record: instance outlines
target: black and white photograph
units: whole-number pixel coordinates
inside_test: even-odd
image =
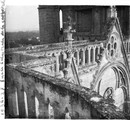
[[[81,119],[130,119],[130,5],[108,4],[74,4],[63,4],[60,1],[60,5],[56,3],[52,4],[41,3],[34,5],[17,5],[9,4],[5,5],[5,10],[3,12],[5,27],[4,32],[5,62],[4,69],[5,67],[4,96],[4,119],[20,118],[25,119]]]

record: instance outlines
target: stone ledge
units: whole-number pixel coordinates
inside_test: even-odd
[[[45,57],[40,59],[28,60],[23,62],[17,63],[14,64],[13,62],[13,64],[11,63],[7,65],[11,66],[9,65],[14,66],[20,66],[18,67],[22,66],[21,67],[31,68],[40,66],[49,65],[55,64],[56,58],[54,57]]]

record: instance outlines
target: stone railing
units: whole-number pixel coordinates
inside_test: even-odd
[[[66,60],[68,56],[68,52],[69,50],[70,52],[67,41],[62,43],[57,43],[42,45],[37,46],[33,46],[21,48],[17,48],[6,50],[6,55],[11,55],[11,53],[14,59],[14,54],[16,55],[15,58],[16,59],[18,55],[23,57],[19,57],[19,59],[22,58],[24,60],[28,60],[32,58],[56,57],[56,72],[58,73],[59,71],[64,69],[65,65],[65,58]],[[80,41],[73,41],[72,43],[72,47],[71,52],[72,50],[72,55],[75,57],[76,63],[78,67],[87,66],[93,65],[96,64],[97,55],[101,53],[103,46],[103,42],[98,41],[94,42],[90,42],[90,44],[87,40],[84,40]],[[18,62],[22,62],[22,60],[18,60]],[[16,60],[14,61],[16,62]],[[8,59],[8,56],[7,57]],[[25,57],[27,58],[24,58]]]
[[[49,56],[56,57],[56,70],[57,74],[60,70],[63,70],[66,65],[65,64],[65,59],[67,59],[68,53],[68,46],[67,42],[63,42],[61,43],[57,43],[41,45],[27,47],[19,48],[7,49],[6,51],[6,55],[11,54],[16,54],[16,53],[20,55],[21,54],[23,60],[26,60],[26,58],[24,59],[23,57],[28,56],[31,58],[29,59],[33,58],[47,57]],[[104,43],[104,41],[88,42],[88,40],[83,40],[81,41],[73,41],[72,44],[72,50],[71,50],[76,62],[76,64],[78,67],[89,66],[96,64],[97,56],[99,54],[101,54]],[[130,53],[130,41],[126,40],[125,42],[124,40],[124,45],[125,49],[128,54]],[[18,60],[21,61],[23,61],[22,60]],[[31,55],[32,57],[30,57]]]
[[[74,56],[76,63],[76,64],[78,67],[89,66],[96,64],[97,55],[100,54],[101,54],[103,47],[103,43],[101,42],[97,42],[87,43],[86,41],[80,42],[77,41],[73,43],[73,46],[71,50],[73,58]],[[67,47],[67,46],[63,46],[65,47],[54,49],[55,48],[49,49],[47,49],[42,52],[43,55],[47,57],[50,56],[55,56],[56,58],[56,72],[59,73],[59,71],[63,70],[65,68],[66,64],[65,62],[68,57],[69,51],[70,53],[70,48]]]
[[[98,55],[102,53],[102,49],[103,49],[104,42],[96,42],[86,43],[86,41],[80,42],[81,41],[77,41],[73,43],[72,52],[73,55],[76,61],[76,64],[78,67],[89,66],[96,64],[98,62],[96,62]],[[53,53],[56,57],[56,69],[57,67],[56,71],[59,72],[59,71],[64,69],[65,65],[64,60],[67,58],[68,54],[66,47],[64,50],[63,48],[59,50],[58,49],[55,51],[53,51],[49,52],[51,51],[46,52],[46,56],[51,55],[52,57]],[[129,54],[130,52],[130,41],[126,40],[128,41],[124,41],[124,45],[126,50],[126,53]]]

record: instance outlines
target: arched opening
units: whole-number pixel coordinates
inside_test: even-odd
[[[77,52],[74,52],[74,57],[76,61],[75,61],[77,65]]]
[[[27,99],[27,95],[25,91],[24,92],[24,98],[25,108],[25,112],[27,118],[28,116],[28,106]]]
[[[59,42],[64,42],[63,27],[63,13],[61,9],[59,11]]]
[[[16,105],[16,115],[19,116],[19,112],[18,101],[18,97],[17,88],[15,88],[15,93]]]
[[[64,62],[63,64],[64,60],[64,58],[63,53],[60,53],[59,60],[59,66],[60,68],[58,69],[63,70],[64,66]]]
[[[102,69],[101,73],[98,78],[98,82],[95,88],[96,88],[98,93],[106,99],[111,98],[114,100],[114,105],[118,107],[119,109],[119,111],[123,111],[127,112],[128,107],[127,102],[129,94],[128,91],[129,88],[128,79],[127,73],[123,65],[122,67],[120,66],[113,65],[108,67],[107,67],[103,69]]]
[[[80,50],[79,55],[79,65],[82,65],[83,61],[83,52],[84,51]]]
[[[90,62],[93,63],[93,49],[91,49],[90,52]]]
[[[86,48],[85,53],[85,63],[89,64],[88,63],[88,50]]]
[[[130,94],[128,92],[129,90],[129,85],[127,71],[126,70],[119,66],[118,68],[119,74],[120,72],[119,77],[121,81],[121,85],[127,86],[126,87],[128,90],[127,89],[127,94]]]
[[[38,118],[40,113],[39,112],[39,102],[37,97],[35,95],[35,108],[36,114],[36,118]]]
[[[114,54],[114,50],[112,48],[111,52],[110,56],[111,55],[112,58]]]
[[[61,9],[60,8],[59,15],[60,26],[60,30],[63,29],[63,14]]]
[[[96,47],[95,52],[95,60],[97,61],[98,49],[98,47]]]
[[[115,41],[114,46],[115,51],[117,48],[117,43]]]

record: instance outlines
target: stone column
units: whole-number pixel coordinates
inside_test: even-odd
[[[126,54],[128,51],[128,41],[126,41]]]
[[[82,64],[84,67],[85,63],[85,49],[82,49],[83,53],[83,59]]]
[[[93,63],[95,63],[95,48],[97,47],[93,46]]]
[[[65,60],[67,59],[67,55],[64,51],[63,56],[63,70],[65,67]]]
[[[127,54],[127,40],[125,43],[125,48]]]
[[[98,46],[98,54],[100,54],[100,46]]]
[[[36,118],[35,104],[35,94],[34,90],[35,92],[35,87],[33,88],[28,89],[27,93],[26,91],[27,96],[28,106],[28,117],[31,118]]]
[[[129,53],[129,42],[127,40],[127,53]]]
[[[130,53],[130,41],[128,41],[129,44],[128,49],[128,53]]]
[[[88,64],[89,66],[91,64],[90,59],[91,59],[90,56],[91,58],[90,53],[91,47],[88,47]]]
[[[129,53],[129,49],[130,45],[128,40],[128,52],[126,53]]]
[[[129,41],[126,43],[128,44],[127,47],[127,53],[129,53]]]
[[[125,43],[125,48],[127,54],[127,40]]]
[[[77,66],[79,66],[79,51],[77,50],[76,54],[77,52]]]
[[[125,52],[126,50],[126,41],[124,41],[123,46],[124,44]]]
[[[18,105],[20,109],[19,110],[19,117],[22,118],[26,118],[26,112],[25,107],[25,103],[24,96],[25,98],[24,94],[24,90],[23,85],[19,85],[18,87],[19,87],[17,91],[18,95]]]
[[[56,58],[56,75],[60,74],[59,73],[59,54],[55,54]]]

